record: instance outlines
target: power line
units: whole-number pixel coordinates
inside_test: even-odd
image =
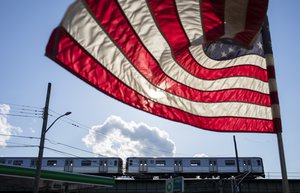
[[[81,157],[70,153],[69,153],[62,151],[47,147],[43,147],[46,149],[60,153],[66,155],[70,155],[74,157],[80,158]]]
[[[28,145],[33,145],[31,144],[27,144],[14,142],[5,142],[8,144],[23,145],[27,146]]]
[[[1,136],[5,136],[14,137],[20,138],[35,139],[41,139],[38,137],[28,136],[16,135],[10,134],[6,134],[0,133]]]
[[[78,150],[84,152],[89,153],[94,155],[103,156],[105,156],[100,154],[99,154],[91,152],[91,151],[86,150],[76,147],[66,144],[58,142],[55,142],[54,140],[46,138],[46,140],[50,142],[52,144],[56,145],[60,145],[70,148]],[[40,139],[39,137],[27,136],[16,135],[10,134],[4,134],[0,133],[1,136],[5,136],[21,138],[32,139]],[[24,144],[12,142],[6,142],[8,143],[20,145],[27,146],[31,146],[28,144]],[[39,147],[36,145],[34,145],[34,147]],[[17,147],[21,147],[23,146],[19,146]],[[4,146],[7,147],[9,146]]]
[[[43,108],[34,106],[24,105],[10,103],[0,102],[0,104],[9,105],[11,107],[19,108],[28,109],[28,110],[31,109],[42,109],[43,111]]]
[[[27,117],[32,118],[42,118],[42,116],[37,116],[29,115],[15,114],[9,114],[11,113],[5,114],[7,113],[3,114],[5,113],[0,113],[0,115],[9,116],[24,117],[29,118]]]
[[[4,147],[9,148],[14,148],[27,147],[40,147],[37,145],[7,145]]]
[[[58,142],[52,142],[54,141],[46,138],[46,140],[55,145],[60,145],[74,149],[84,152],[89,153],[91,154],[106,157],[104,155],[95,153],[90,151],[86,150],[76,147],[62,143]]]
[[[10,109],[10,113],[18,113],[22,114],[37,115],[42,115],[43,113],[43,111],[38,111],[34,110],[30,111],[26,111],[17,109],[17,110],[12,109],[11,111]]]
[[[42,108],[25,105],[12,104],[6,103],[1,103],[4,105],[8,105],[9,107],[8,111],[7,113],[1,112],[0,111],[0,115],[7,116],[11,116],[35,118],[42,118],[43,109]]]

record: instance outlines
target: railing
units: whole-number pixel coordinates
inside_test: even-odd
[[[281,173],[282,172],[265,172],[265,179],[280,179],[282,178]],[[288,179],[300,179],[300,172],[288,172],[287,175],[288,175]]]

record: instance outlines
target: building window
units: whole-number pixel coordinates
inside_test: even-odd
[[[57,160],[48,160],[47,162],[47,166],[56,166],[57,164]]]
[[[82,160],[81,162],[81,166],[91,166],[91,160]]]

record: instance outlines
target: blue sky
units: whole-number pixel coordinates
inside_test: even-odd
[[[240,156],[258,156],[263,158],[266,172],[280,172],[280,168],[276,136],[272,134],[240,133],[222,133],[205,131],[197,128],[163,119],[135,109],[106,96],[77,78],[44,56],[45,47],[52,30],[58,25],[71,0],[46,0],[42,1],[34,0],[19,1],[15,0],[2,0],[0,15],[1,30],[0,37],[1,68],[0,73],[0,112],[9,111],[9,114],[26,115],[34,109],[40,110],[44,107],[48,81],[52,83],[49,124],[59,115],[71,110],[71,115],[57,122],[46,135],[51,141],[46,142],[47,147],[79,156],[95,156],[89,152],[93,152],[104,155],[119,155],[126,156],[139,154],[144,155],[159,155],[192,156],[196,154],[211,156],[234,156],[233,135],[235,135]],[[299,36],[299,15],[300,0],[288,0],[283,3],[278,0],[274,0],[269,3],[268,12],[271,32],[283,127],[283,136],[288,173],[292,176],[292,172],[297,172],[300,178],[300,167],[299,163],[300,155],[298,150],[300,133],[298,124],[300,104],[299,100],[300,90],[299,72],[300,68],[298,58],[300,41]],[[42,118],[7,115],[9,116],[4,116],[0,114],[0,132],[8,132],[8,134],[39,137],[42,124]],[[0,156],[37,156],[38,147],[12,147],[26,144],[37,145],[39,140],[13,137],[0,136]],[[68,156],[46,148],[44,156]],[[85,150],[86,152],[67,147],[60,144],[65,144]],[[96,132],[102,132],[96,136]],[[112,129],[116,127],[120,129]]]

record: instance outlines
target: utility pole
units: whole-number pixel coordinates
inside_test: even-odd
[[[237,147],[235,136],[235,134],[233,137],[235,150],[236,161],[237,167],[237,171],[239,177],[240,173],[239,159]],[[239,182],[237,186],[236,184],[236,192],[241,192],[241,187]]]
[[[281,168],[282,177],[282,181],[283,193],[290,193],[288,177],[287,176],[287,172],[285,159],[283,143],[281,132],[277,132],[277,137],[279,153]]]
[[[51,83],[48,83],[48,87],[47,92],[46,99],[43,116],[43,121],[41,134],[39,150],[38,158],[36,164],[36,173],[34,182],[33,193],[38,193],[39,191],[39,185],[40,181],[41,169],[43,155],[45,139],[46,129],[47,128],[48,116],[49,105],[51,89]]]
[[[54,120],[51,125],[47,128],[48,116],[49,104],[51,89],[51,83],[48,83],[48,86],[46,99],[43,117],[43,122],[41,134],[39,150],[38,158],[36,164],[36,173],[34,182],[33,193],[38,193],[39,191],[39,184],[40,180],[42,163],[44,147],[45,139],[46,132],[52,127],[57,120],[65,116],[67,116],[71,114],[71,112],[66,112],[65,114],[61,115]]]
[[[239,161],[238,154],[237,146],[236,142],[235,135],[233,136],[235,151],[236,160],[237,168],[237,172],[239,176],[240,173]]]

